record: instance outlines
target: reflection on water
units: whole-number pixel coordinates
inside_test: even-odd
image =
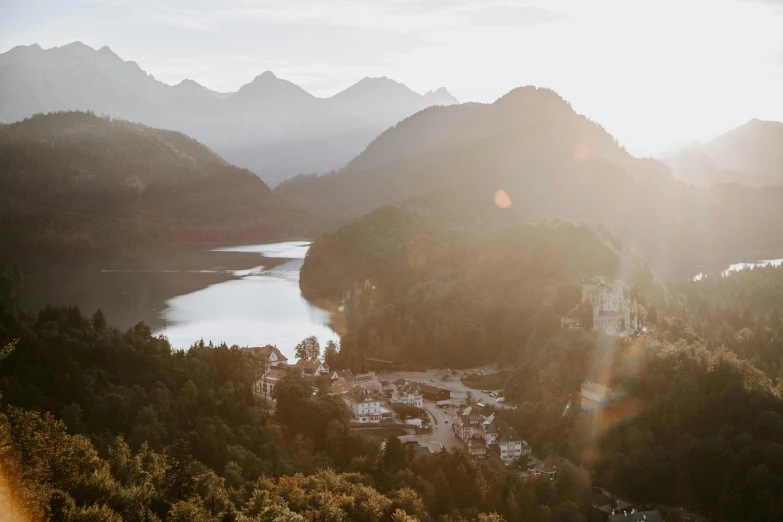
[[[155,332],[166,336],[174,347],[185,349],[198,341],[255,346],[275,343],[287,357],[292,358],[294,346],[305,337],[315,335],[323,343],[338,336],[327,326],[329,317],[325,311],[307,302],[299,292],[299,272],[310,243],[299,241],[213,249],[196,246],[134,255],[112,255],[93,259],[79,266],[65,266],[57,260],[44,263],[35,270],[28,268],[24,286],[14,308],[35,312],[47,305],[69,306],[78,305],[86,316],[101,308],[110,324],[124,330],[143,320]]]
[[[227,247],[212,250],[218,252],[233,252],[256,253],[268,258],[303,259],[308,251],[310,243],[305,241],[293,241],[271,244],[251,245]]]
[[[729,277],[733,272],[737,272],[745,269],[772,266],[779,266],[783,265],[783,259],[774,259],[772,260],[765,260],[754,262],[738,263],[730,265],[729,267],[721,272],[721,277]],[[698,281],[704,278],[707,274],[700,273],[693,277],[693,281]]]
[[[299,274],[309,243],[303,242],[282,243],[224,248],[217,251],[256,253],[268,258],[292,259],[266,271],[263,266],[233,272],[239,279],[218,283],[196,291],[169,299],[163,315],[166,326],[155,333],[166,336],[174,347],[185,348],[200,339],[213,342],[251,346],[274,344],[291,360],[297,343],[307,336],[315,335],[323,345],[328,339],[337,340],[337,335],[328,327],[329,317],[327,312],[311,304],[302,297],[298,286]]]

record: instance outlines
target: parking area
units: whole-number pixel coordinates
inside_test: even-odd
[[[412,381],[424,382],[451,391],[452,401],[456,405],[465,400],[468,391],[470,391],[477,402],[487,405],[491,404],[500,407],[513,407],[505,402],[497,402],[497,396],[493,397],[484,390],[471,389],[463,384],[460,379],[464,374],[473,372],[470,370],[456,370],[457,375],[444,369],[435,369],[424,371],[402,371],[378,373],[378,378],[383,381],[393,382],[400,378]],[[487,374],[498,372],[493,366],[477,368],[476,371],[483,371]],[[487,390],[491,392],[496,392],[501,390]],[[442,378],[448,376],[447,381]]]
[[[453,416],[457,413],[460,403],[464,402],[468,392],[471,392],[476,401],[483,404],[490,404],[500,407],[510,407],[506,402],[496,402],[497,397],[492,397],[488,392],[493,390],[478,390],[466,387],[459,378],[473,370],[458,370],[455,376],[451,370],[439,369],[438,370],[381,372],[377,374],[381,381],[393,382],[399,379],[406,379],[413,382],[421,382],[449,390],[451,394],[451,400],[452,406],[440,407],[435,403],[430,401],[425,401],[424,408],[431,417],[432,433],[420,437],[427,440],[437,442],[447,449],[463,447],[452,431]],[[477,369],[477,373],[482,370],[487,374],[497,372],[494,368],[485,367]],[[444,381],[444,375],[448,377]]]

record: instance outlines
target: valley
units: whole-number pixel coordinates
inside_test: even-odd
[[[165,336],[175,349],[185,350],[201,339],[206,343],[246,346],[277,345],[287,357],[294,360],[294,346],[305,337],[315,334],[322,343],[337,337],[329,327],[329,313],[304,300],[298,286],[300,266],[310,243],[301,241],[258,245],[226,247],[193,246],[183,249],[149,252],[144,255],[102,256],[85,266],[56,267],[46,263],[26,274],[17,298],[7,303],[18,310],[36,311],[47,306],[77,306],[87,314],[100,308],[110,323],[125,330],[142,321],[157,335]]]
[[[504,14],[483,26],[481,2],[437,6],[418,3],[368,13],[371,4],[313,5],[311,13],[272,2],[238,2],[205,12],[208,2],[140,7],[145,27],[123,42],[122,51],[147,48],[145,59],[170,80],[195,63],[194,73],[232,87],[220,93],[191,79],[166,83],[108,48],[75,42],[58,46],[18,45],[0,54],[0,514],[11,504],[21,522],[703,522],[783,521],[783,123],[747,117],[751,81],[729,85],[744,95],[700,105],[724,85],[722,69],[709,93],[693,81],[703,49],[691,50],[677,74],[657,74],[646,52],[624,56],[616,43],[586,55],[607,12],[599,9],[582,34],[533,48],[535,57],[557,48],[581,61],[572,83],[557,79],[574,71],[541,61],[557,91],[537,86],[529,55],[514,56],[523,66],[502,64],[514,35],[575,27],[579,12],[545,18],[543,30],[513,23],[516,5],[491,3]],[[643,125],[637,136],[679,135],[696,113],[718,136],[667,149],[657,158],[630,154],[622,130]],[[448,35],[467,33],[479,23],[485,48],[434,59]],[[666,124],[633,111],[655,107],[669,115],[673,87],[691,96]],[[252,29],[252,44],[220,55],[228,27]],[[484,93],[461,103],[445,88],[424,91],[444,71],[446,80],[467,82],[455,93]],[[628,86],[629,77],[658,89],[643,105]],[[330,62],[344,38],[353,42],[356,62]],[[657,53],[676,41],[663,31],[646,40]],[[118,2],[87,2],[80,12],[118,10]],[[72,11],[63,28],[41,42],[59,42],[79,17]],[[161,24],[171,31],[159,40],[139,41]],[[747,122],[718,135],[719,121]],[[178,49],[159,44],[191,32]],[[382,75],[388,68],[420,91]],[[746,34],[732,33],[743,46],[759,43]],[[481,87],[500,68],[504,82]],[[121,33],[115,18],[100,30]],[[527,5],[526,17],[550,12]],[[642,16],[659,31],[661,19]],[[633,73],[636,60],[651,70]],[[395,52],[377,53],[389,40]],[[699,11],[698,26],[712,23]],[[687,19],[685,6],[671,16]]]

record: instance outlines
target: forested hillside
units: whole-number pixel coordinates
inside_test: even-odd
[[[507,381],[505,395],[520,404],[519,409],[505,415],[540,455],[556,451],[596,472],[595,482],[615,493],[641,501],[685,506],[715,520],[774,520],[782,515],[779,501],[783,492],[783,401],[778,384],[728,349],[706,345],[680,318],[660,318],[655,333],[621,343],[588,333],[565,333],[539,345],[525,347],[522,361]],[[598,414],[579,411],[579,387],[586,377],[606,385],[612,390],[612,401]],[[564,406],[570,397],[574,400],[572,414],[564,415]]]
[[[559,217],[609,225],[630,246],[640,251],[658,274],[665,279],[686,277],[697,264],[722,259],[735,262],[736,257],[781,249],[783,188],[760,190],[731,185],[703,191],[674,180],[667,166],[657,160],[632,158],[602,127],[578,114],[552,90],[525,87],[514,90],[490,105],[475,104],[430,108],[403,121],[377,138],[364,152],[339,172],[320,177],[303,176],[281,183],[275,193],[315,211],[351,218],[383,205],[401,204],[424,209],[467,226],[498,226],[539,217]]]
[[[521,345],[540,342],[560,330],[560,318],[581,304],[581,281],[601,275],[611,281],[619,277],[633,284],[642,295],[660,298],[662,291],[646,264],[611,234],[604,235],[585,225],[557,221],[523,224],[481,231],[460,227],[417,210],[389,207],[378,210],[314,242],[302,267],[300,285],[305,296],[335,309],[333,323],[342,333],[341,364],[362,368],[362,353],[415,366],[463,367],[499,360],[517,362]]]
[[[536,522],[586,520],[590,512],[590,481],[584,469],[563,468],[557,487],[545,480],[525,481],[499,461],[477,462],[461,452],[445,452],[419,457],[392,437],[382,453],[374,440],[349,430],[347,409],[341,398],[325,394],[329,387],[317,382],[318,393],[313,397],[312,382],[290,374],[275,386],[276,415],[265,400],[250,393],[262,363],[245,350],[234,347],[194,345],[188,352],[173,352],[166,341],[153,337],[143,323],[123,332],[106,325],[100,312],[85,318],[77,308],[48,308],[37,314],[0,316],[2,414],[0,420],[0,495],[10,483],[18,510],[31,520],[216,522],[229,520],[263,522],[335,521],[456,522],[499,522],[524,519]]]
[[[781,514],[778,500],[783,493],[783,400],[780,387],[783,326],[777,306],[783,306],[783,268],[763,268],[662,289],[645,264],[612,235],[569,222],[528,223],[480,232],[407,208],[382,208],[313,243],[302,271],[301,287],[306,294],[336,304],[335,324],[343,328],[341,351],[329,363],[364,369],[364,354],[410,367],[466,367],[495,361],[509,369],[504,396],[519,409],[499,411],[531,444],[537,456],[559,453],[595,472],[595,484],[637,501],[681,505],[718,520],[773,520]],[[586,330],[562,330],[559,317],[569,314],[589,327],[589,315],[581,305],[580,282],[595,275],[627,280],[640,303],[639,318],[648,331],[625,340]],[[587,378],[611,388],[611,402],[598,414],[579,411],[579,388]]]
[[[0,242],[16,254],[63,253],[87,253],[98,250],[115,250],[198,241],[260,241],[317,234],[321,227],[312,216],[274,195],[265,184],[249,171],[234,167],[203,145],[180,133],[155,129],[124,121],[101,118],[89,113],[69,112],[36,116],[15,124],[0,126]]]
[[[742,358],[750,361],[774,382],[783,379],[783,321],[780,314],[783,309],[783,267],[768,266],[732,272],[728,278],[716,275],[672,287],[673,298],[665,312],[682,319],[693,328],[695,334],[704,339],[709,347],[725,346]]]
[[[640,500],[688,506],[717,520],[771,520],[781,515],[778,500],[783,494],[783,402],[780,371],[783,323],[777,308],[783,305],[783,268],[768,267],[708,278],[669,288],[664,300],[646,310],[649,330],[643,337],[622,341],[587,332],[563,332],[539,344],[521,347],[519,363],[507,380],[505,394],[520,403],[520,408],[508,417],[539,453],[557,451],[596,471],[596,483]],[[599,417],[585,412],[563,416],[564,405],[570,397],[578,401],[579,386],[587,378],[609,386],[614,394],[612,403]]]

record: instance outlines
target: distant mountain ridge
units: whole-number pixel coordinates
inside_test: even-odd
[[[274,192],[319,214],[329,214],[348,220],[385,205],[402,205],[470,227],[493,227],[538,218],[555,217],[609,226],[630,246],[641,252],[662,278],[680,278],[700,264],[780,249],[783,244],[783,187],[763,190],[738,186],[722,186],[704,191],[676,181],[663,161],[634,158],[602,127],[578,113],[554,91],[527,86],[513,90],[490,105],[474,103],[428,109],[407,118],[382,134],[343,169],[325,176],[298,176],[281,183]]]
[[[744,124],[706,143],[695,142],[663,154],[662,158],[671,168],[676,178],[688,183],[699,186],[708,186],[723,183],[736,183],[759,187],[783,184],[783,122],[752,119]]]
[[[298,173],[321,173],[340,168],[358,154],[380,133],[400,120],[430,106],[459,103],[443,88],[421,95],[388,78],[366,78],[329,98],[318,98],[291,82],[278,78],[268,70],[233,93],[218,93],[188,79],[174,86],[164,84],[142,70],[135,62],[125,61],[106,46],[96,50],[78,41],[67,45],[45,50],[38,45],[18,46],[0,56],[0,123],[15,122],[38,113],[68,110],[82,110],[138,122],[155,127],[183,132],[205,143],[236,165],[250,169],[271,185]]]

